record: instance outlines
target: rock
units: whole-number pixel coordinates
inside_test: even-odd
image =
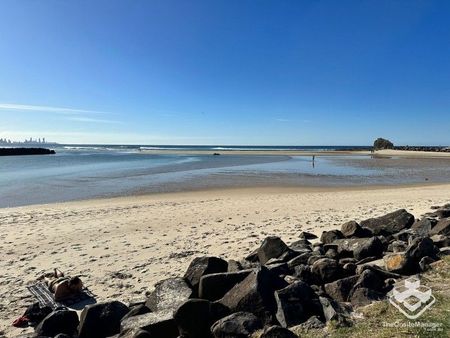
[[[217,300],[221,298],[233,287],[245,279],[249,275],[252,270],[244,270],[237,272],[229,272],[210,274],[204,276],[200,279],[199,288],[199,297],[203,299],[213,301]]]
[[[310,330],[317,329],[321,329],[325,327],[325,324],[316,316],[311,316],[307,321],[299,325],[300,328],[307,331]]]
[[[383,245],[378,237],[373,237],[371,238],[361,238],[339,239],[332,242],[331,245],[335,245],[337,247],[337,251],[340,257],[344,257],[348,256],[353,257],[357,260],[360,260],[367,257],[381,257],[383,252]],[[328,246],[325,247],[328,248]]]
[[[450,217],[450,209],[448,208],[442,208],[437,210],[436,211],[436,215],[441,219]]]
[[[353,287],[359,277],[355,274],[354,276],[346,277],[324,285],[325,292],[332,298],[337,301],[342,302],[346,302]]]
[[[336,248],[330,248],[325,252],[325,256],[329,258],[336,259],[338,258],[338,253]]]
[[[437,223],[431,230],[429,233],[430,236],[437,235],[444,235],[449,236],[450,234],[450,219],[442,219],[437,222]]]
[[[433,258],[437,258],[438,248],[435,247],[433,242],[430,238],[427,237],[423,238],[417,238],[413,240],[406,250],[406,255],[414,260],[415,263],[418,263],[422,257],[429,256]]]
[[[388,251],[391,251],[395,253],[400,252],[406,251],[408,245],[406,242],[398,240],[391,242],[388,247]]]
[[[229,309],[219,303],[212,303],[209,301],[201,299],[190,299],[178,308],[174,315],[174,319],[178,327],[180,335],[185,338],[210,337],[211,333],[211,325],[218,320],[230,314]]]
[[[141,329],[127,329],[119,334],[117,337],[118,338],[152,338],[152,335],[148,332]]]
[[[429,238],[433,241],[433,242],[435,246],[436,246],[439,248],[443,247],[450,246],[450,237],[448,237],[444,235],[434,235]]]
[[[358,288],[366,288],[378,291],[382,290],[384,286],[384,275],[376,270],[372,269],[366,269],[360,274],[358,278],[354,284],[353,289],[351,293]]]
[[[296,335],[291,331],[285,328],[278,326],[272,326],[267,328],[266,328],[262,334],[261,333],[260,338],[298,338],[298,336]]]
[[[132,308],[130,310],[122,319],[123,320],[130,317],[147,313],[151,312],[151,310],[144,304],[140,304],[136,306],[135,306]]]
[[[337,261],[329,258],[322,258],[313,263],[311,270],[313,275],[320,284],[323,284],[331,282],[340,278],[342,273],[341,269],[338,264]]]
[[[438,250],[440,251],[439,254],[440,257],[450,255],[450,246],[446,247],[443,247]]]
[[[314,234],[304,231],[302,231],[299,236],[302,239],[310,240],[313,239],[317,239],[318,237]]]
[[[169,278],[161,281],[155,284],[155,289],[150,294],[145,304],[151,311],[155,312],[165,310],[175,310],[183,303],[192,296],[193,293],[190,287],[184,279],[179,277],[174,278]]]
[[[252,333],[263,328],[263,325],[260,319],[253,314],[248,312],[236,312],[215,322],[211,328],[214,338],[243,338],[250,337]]]
[[[418,235],[422,237],[424,237],[428,236],[432,226],[431,220],[425,217],[420,220],[415,221],[411,227],[412,230]]]
[[[324,317],[327,322],[332,321],[336,321],[340,325],[349,325],[350,311],[352,310],[343,303],[339,303],[331,299],[323,297],[319,297],[319,300],[322,306]]]
[[[344,238],[344,235],[338,230],[331,230],[329,231],[324,231],[321,236],[320,240],[323,244],[327,244],[331,243],[336,240]]]
[[[349,275],[350,276],[355,274],[356,272],[357,265],[353,263],[348,263],[344,264],[342,268],[343,268],[344,272],[345,275]]]
[[[357,287],[350,297],[350,301],[353,307],[356,307],[365,306],[373,302],[373,301],[377,301],[383,299],[384,295],[381,293],[371,289],[365,288],[358,288]]]
[[[269,321],[271,320],[271,313],[275,313],[276,305],[274,295],[274,291],[287,286],[287,282],[272,273],[266,268],[263,266],[259,269],[251,272],[242,282],[237,284],[230,291],[229,290],[219,302],[227,307],[233,312],[243,311],[253,313],[261,319]]]
[[[179,333],[178,328],[173,318],[173,310],[164,310],[162,311],[149,313],[130,317],[122,321],[120,325],[121,333],[130,330],[143,330],[149,333],[151,337],[155,337],[174,338],[178,337]]]
[[[382,138],[377,138],[374,142],[373,146],[374,150],[393,149],[394,147],[393,143],[390,141],[386,139]]]
[[[273,258],[277,258],[290,249],[288,247],[279,237],[273,236],[269,237],[265,238],[263,242],[258,250],[258,259],[261,264],[265,264],[269,259]]]
[[[254,263],[259,262],[258,257],[258,249],[256,249],[245,257],[244,260],[250,262]]]
[[[360,260],[369,257],[374,257],[378,258],[382,256],[383,252],[383,245],[379,238],[377,237],[373,237],[368,239],[363,239],[355,249],[354,247],[353,254],[355,258],[355,259]]]
[[[413,269],[413,263],[409,256],[404,252],[399,252],[397,253],[388,254],[383,257],[385,265],[386,271],[393,272],[403,274],[408,274],[412,273]]]
[[[376,235],[382,234],[381,235],[385,234],[389,235],[400,231],[406,228],[408,228],[414,223],[415,219],[413,215],[409,213],[404,209],[401,209],[396,211],[377,218],[370,218],[359,223],[363,227],[369,228]]]
[[[305,252],[295,257],[289,261],[287,263],[288,268],[291,269],[292,269],[299,265],[303,264],[307,264],[309,257],[313,254],[310,252]]]
[[[274,264],[266,264],[267,269],[276,275],[280,276],[284,276],[290,274],[290,270],[288,267],[287,263],[278,263]]]
[[[419,265],[421,271],[424,272],[430,269],[430,264],[436,261],[432,258],[428,256],[425,256],[420,260]]]
[[[318,297],[309,285],[301,281],[297,281],[282,289],[275,291],[275,298],[277,306],[276,318],[282,327],[291,327],[300,324],[313,314],[317,313],[318,303]]]
[[[129,312],[129,308],[124,304],[118,301],[111,301],[107,302],[99,303],[88,305],[81,311],[79,327],[79,338],[97,338],[108,337],[119,333],[120,329],[120,323],[123,317]]]
[[[193,288],[194,294],[198,291],[198,287],[201,277],[208,274],[216,273],[227,272],[228,266],[227,262],[223,259],[211,256],[205,256],[201,257],[196,257],[190,264],[186,272],[184,277],[189,284]]]
[[[70,335],[76,334],[79,321],[78,316],[75,311],[65,310],[56,310],[47,315],[35,328],[36,336],[48,336],[53,337],[60,333]]]
[[[362,228],[356,221],[351,221],[344,223],[341,227],[341,232],[343,236],[348,238],[351,237],[364,237],[368,235],[370,236],[370,231],[366,231],[368,230]]]
[[[227,272],[235,272],[243,270],[242,264],[239,262],[235,260],[228,260],[228,265]]]
[[[294,274],[293,272],[294,277],[295,277],[309,284],[313,283],[314,281],[314,277],[311,271],[311,266],[307,265],[299,265],[294,268]]]

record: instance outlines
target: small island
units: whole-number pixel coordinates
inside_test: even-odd
[[[9,156],[30,155],[46,155],[55,154],[55,151],[50,149],[42,148],[32,148],[22,147],[20,148],[0,148],[0,156]]]

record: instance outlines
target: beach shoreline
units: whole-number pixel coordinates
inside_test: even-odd
[[[0,304],[3,315],[0,321],[0,330],[7,336],[14,336],[27,331],[11,327],[11,322],[25,311],[26,306],[35,301],[25,288],[45,271],[57,267],[71,275],[80,275],[86,285],[97,296],[97,300],[116,299],[126,302],[144,299],[147,291],[151,290],[154,283],[164,278],[183,275],[190,261],[196,256],[212,255],[230,259],[238,259],[245,256],[255,249],[266,236],[276,234],[288,243],[295,241],[303,230],[319,235],[322,231],[337,228],[346,221],[354,220],[358,221],[390,212],[404,207],[417,217],[430,210],[430,206],[444,204],[450,202],[450,184],[402,187],[353,187],[344,189],[339,187],[290,189],[276,188],[227,189],[194,192],[185,192],[88,200],[0,209],[0,229],[1,247],[5,258],[0,263],[0,291],[4,296]],[[123,279],[115,277],[119,272],[127,277]]]

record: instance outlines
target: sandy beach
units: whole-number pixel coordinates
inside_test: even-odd
[[[0,235],[3,258],[0,262],[0,291],[3,296],[0,301],[0,335],[13,336],[33,329],[17,329],[10,326],[13,320],[24,313],[25,307],[35,301],[25,288],[43,272],[57,267],[71,275],[80,275],[86,285],[97,297],[98,302],[109,297],[125,301],[142,300],[156,281],[170,276],[183,275],[190,261],[197,255],[214,255],[229,259],[239,259],[254,250],[266,236],[276,234],[288,243],[296,240],[303,229],[320,235],[323,230],[338,227],[347,220],[361,220],[404,208],[418,217],[429,210],[430,206],[450,202],[450,184],[423,186],[355,188],[262,188],[217,190],[183,193],[159,194],[135,197],[90,200],[75,202],[0,209]]]

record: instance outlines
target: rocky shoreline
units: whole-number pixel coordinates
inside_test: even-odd
[[[22,147],[20,148],[0,148],[0,156],[10,156],[31,155],[44,155],[55,154],[55,151],[50,149],[42,148],[34,148]]]
[[[211,256],[197,257],[192,261],[183,277],[170,278],[160,281],[141,303],[127,304],[114,300],[86,306],[78,319],[77,313],[68,309],[58,309],[48,314],[35,328],[35,333],[24,337],[198,337],[296,337],[296,329],[321,328],[331,322],[339,326],[352,326],[354,309],[385,298],[396,282],[425,271],[443,256],[450,254],[450,204],[432,207],[433,211],[418,219],[403,209],[375,218],[370,218],[359,223],[352,221],[343,224],[339,230],[324,231],[318,240],[312,233],[301,232],[300,239],[288,245],[276,236],[267,237],[255,251],[240,261],[228,260]]]

